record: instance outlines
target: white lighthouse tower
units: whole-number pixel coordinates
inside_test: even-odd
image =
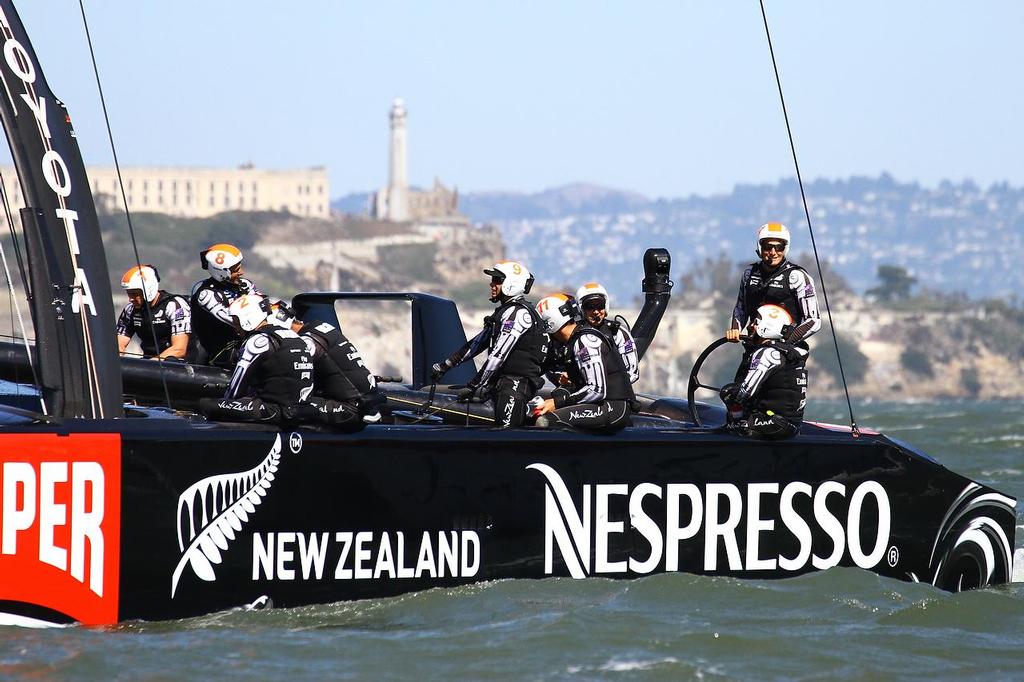
[[[387,187],[377,195],[376,215],[382,219],[390,221],[405,221],[410,220],[407,151],[407,113],[402,98],[395,98],[390,111],[389,174]]]

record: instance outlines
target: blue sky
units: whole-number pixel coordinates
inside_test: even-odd
[[[411,181],[426,186],[436,176],[462,190],[538,190],[580,180],[665,197],[727,192],[737,183],[771,182],[794,173],[757,2],[451,1],[85,0],[121,162],[127,164],[230,166],[249,161],[263,167],[328,166],[333,196],[374,189],[386,180],[387,111],[394,96],[403,96],[409,109]],[[1024,61],[1024,2],[920,2],[806,2],[766,0],[803,173],[808,178],[882,173],[931,185],[944,178],[1024,185],[1020,68]],[[16,0],[52,89],[69,104],[87,163],[112,163],[76,0]]]

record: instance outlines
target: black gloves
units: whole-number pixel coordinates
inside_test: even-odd
[[[446,359],[446,361],[435,363],[430,367],[430,378],[435,383],[451,368]]]
[[[782,353],[786,361],[794,361],[799,359],[800,355],[795,345],[779,340],[771,341],[771,345]]]
[[[474,402],[482,402],[486,399],[487,391],[484,387],[471,385],[467,385],[464,389],[461,390],[457,396],[457,401],[465,403]]]

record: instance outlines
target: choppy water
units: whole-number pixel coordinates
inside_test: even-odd
[[[1014,679],[1024,677],[1024,583],[951,596],[927,586],[885,579],[853,568],[834,570],[782,581],[744,581],[673,574],[632,581],[550,579],[542,581],[508,581],[407,595],[399,598],[286,610],[223,613],[184,621],[160,623],[131,623],[107,630],[76,628],[40,631],[0,627],[0,677],[123,679],[379,679],[416,677],[426,679],[800,679],[901,677]],[[951,468],[1024,500],[1024,407],[1020,403],[861,404],[857,421],[916,445]],[[825,404],[809,417],[846,423],[842,406]],[[1018,525],[1018,546],[1024,545],[1024,530]]]

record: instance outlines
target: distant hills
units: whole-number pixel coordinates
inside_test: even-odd
[[[638,294],[643,250],[649,246],[665,246],[672,251],[677,282],[701,267],[707,259],[730,258],[738,264],[754,259],[754,234],[759,225],[770,220],[786,222],[794,233],[793,257],[813,271],[811,243],[796,181],[792,178],[774,184],[738,185],[730,194],[654,200],[641,194],[577,183],[536,193],[483,192],[460,195],[460,209],[476,222],[491,223],[500,228],[510,256],[525,260],[545,281],[570,283],[600,278],[622,302]],[[1024,245],[1024,189],[1001,184],[982,189],[972,182],[942,182],[935,188],[900,182],[885,174],[878,177],[855,177],[843,180],[815,180],[806,186],[818,252],[856,291],[863,292],[876,285],[877,266],[887,263],[905,268],[923,287],[945,292],[963,292],[972,297],[1015,297],[1024,285],[1024,271],[1017,264]],[[332,207],[358,213],[367,207],[368,194],[356,194],[334,202]]]

